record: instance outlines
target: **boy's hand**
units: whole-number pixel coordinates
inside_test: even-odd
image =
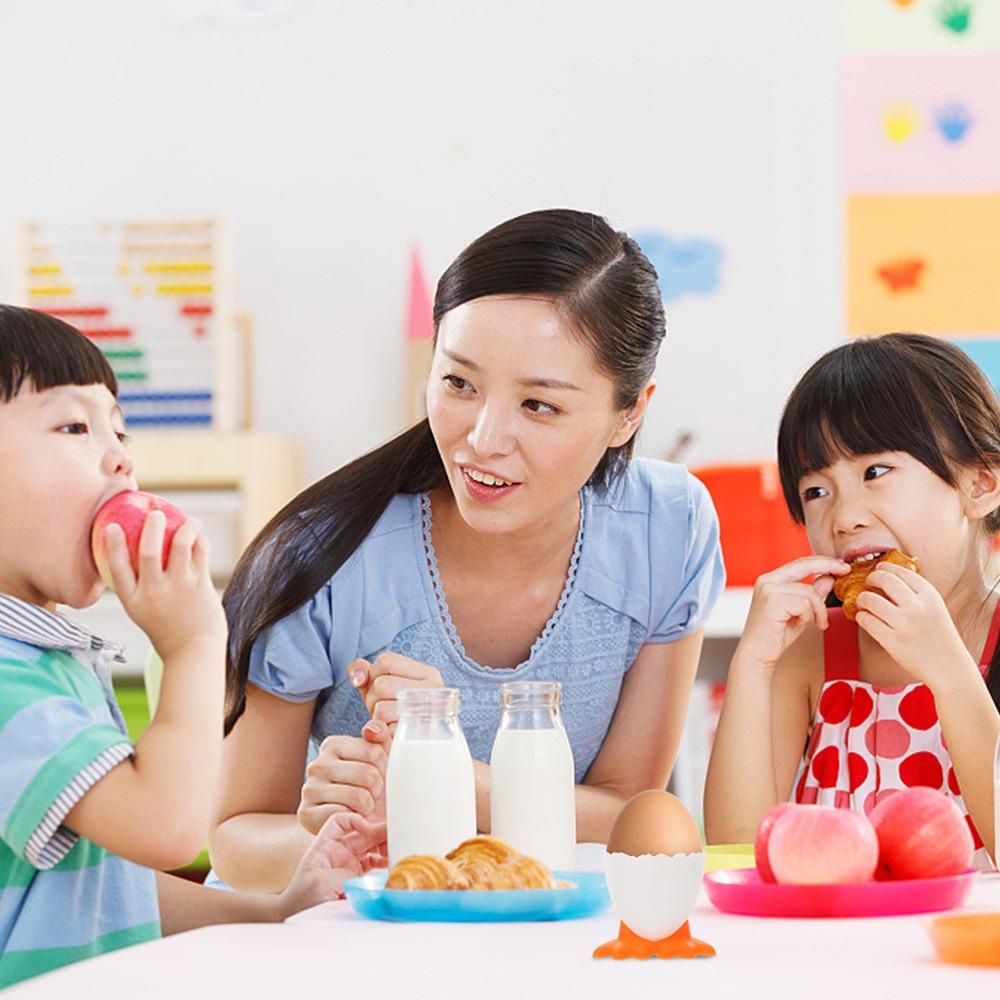
[[[308,766],[306,781],[302,789],[297,816],[300,825],[311,833],[318,833],[332,814],[350,812],[366,818],[373,823],[385,822],[386,814],[385,794],[387,761],[392,739],[388,727],[373,720],[366,724],[360,737],[336,735],[324,739],[317,756]]]
[[[823,631],[828,627],[828,616],[824,601],[832,589],[836,577],[844,575],[850,570],[847,563],[832,557],[812,556],[800,558],[758,578],[756,582],[746,625],[737,650],[738,655],[768,668],[773,668],[780,658],[811,622]],[[811,577],[811,582],[803,582]]]
[[[288,886],[279,897],[279,912],[282,919],[302,910],[326,901],[343,898],[343,884],[346,879],[363,874],[374,868],[386,867],[386,822],[371,823],[354,813],[338,812],[328,818],[300,863]]]
[[[957,630],[940,593],[925,577],[907,568],[883,561],[868,575],[866,587],[878,589],[879,594],[868,588],[860,593],[857,600],[857,624],[883,647],[896,662],[913,675],[914,679],[928,685],[933,692],[942,679],[954,677],[956,664],[964,662],[976,665]]]
[[[393,732],[398,721],[397,696],[401,690],[412,688],[440,688],[444,686],[440,673],[436,668],[393,652],[382,652],[372,662],[362,659],[353,660],[348,667],[348,675],[365,702],[372,719],[385,723]]]
[[[162,550],[166,519],[162,511],[151,511],[145,520],[139,544],[138,573],[132,570],[124,532],[119,525],[111,523],[105,530],[108,564],[116,591],[128,615],[147,635],[163,661],[192,645],[225,645],[226,621],[220,600],[212,584],[208,570],[208,542],[199,535],[200,523],[189,519],[179,528],[173,539],[166,568],[162,566]]]

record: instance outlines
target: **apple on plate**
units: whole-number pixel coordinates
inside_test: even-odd
[[[955,802],[941,792],[929,787],[914,787],[893,792],[871,810],[870,819],[878,837],[880,853],[878,865],[879,878],[902,879],[956,875],[970,869],[975,849],[973,839],[965,819]]]
[[[879,845],[873,825],[865,816],[850,809],[786,803],[775,807],[766,814],[759,826],[755,846],[761,880],[786,884],[809,885],[864,883],[872,879],[879,859]]]
[[[754,852],[756,868],[762,880],[766,882],[773,883],[777,881],[772,870],[768,857],[768,844],[773,826],[777,819],[788,810],[795,807],[790,803],[783,803],[773,807],[765,814],[758,827],[755,839]]]
[[[166,516],[162,558],[164,569],[167,564],[171,543],[176,532],[186,519],[182,512],[166,500],[153,494],[140,491],[123,491],[110,498],[99,510],[94,519],[91,534],[91,544],[94,561],[102,580],[109,589],[114,589],[107,556],[105,529],[111,522],[120,525],[124,532],[133,571],[138,572],[138,558],[140,537],[147,515],[154,510],[161,510]]]

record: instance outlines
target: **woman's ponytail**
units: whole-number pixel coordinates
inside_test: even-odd
[[[350,557],[378,521],[395,494],[424,492],[446,484],[446,474],[426,419],[387,443],[323,478],[298,495],[271,519],[241,556],[223,597],[230,632],[226,668],[227,697],[224,730],[227,735],[245,710],[250,656],[254,642],[270,627],[308,601]]]

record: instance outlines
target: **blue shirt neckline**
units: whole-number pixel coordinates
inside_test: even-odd
[[[492,675],[498,673],[512,676],[526,669],[533,663],[556,631],[564,618],[566,609],[577,590],[576,583],[583,550],[589,496],[585,488],[580,493],[580,522],[566,578],[555,609],[540,633],[533,642],[527,658],[512,668],[480,664],[468,656],[453,621],[441,580],[435,551],[431,535],[432,507],[429,492],[418,494],[419,514],[418,529],[415,536],[422,579],[435,625],[444,637],[445,646],[461,665],[475,672]]]

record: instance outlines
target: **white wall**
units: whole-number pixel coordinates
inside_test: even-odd
[[[524,210],[559,205],[600,211],[621,229],[661,229],[675,237],[708,237],[724,247],[723,286],[714,295],[685,297],[668,305],[669,338],[660,360],[661,389],[641,443],[645,453],[660,454],[683,428],[696,433],[690,463],[770,456],[783,397],[806,364],[842,336],[840,144],[838,116],[839,17],[834,0],[656,0],[612,3],[593,0],[288,0],[282,15],[252,18],[269,0],[6,0],[0,8],[0,235],[22,217],[171,216],[224,210],[234,226],[236,303],[253,314],[257,329],[258,425],[305,440],[311,478],[390,436],[399,426],[408,245],[418,241],[432,282],[462,246],[486,228]],[[0,297],[11,294],[9,247],[0,242]],[[168,10],[228,9],[233,16],[184,20]]]

